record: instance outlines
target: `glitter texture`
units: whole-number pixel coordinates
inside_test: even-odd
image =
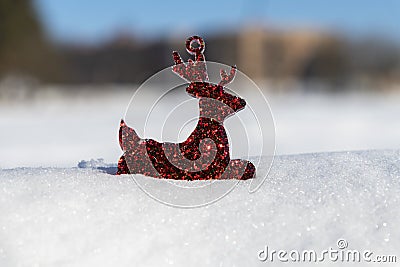
[[[255,167],[251,162],[239,159],[230,160],[228,136],[223,125],[225,119],[244,108],[246,104],[244,100],[225,91],[224,86],[230,83],[235,78],[236,69],[233,65],[228,75],[224,70],[220,71],[221,80],[217,85],[209,82],[206,63],[204,55],[205,43],[201,37],[193,36],[186,40],[186,50],[195,57],[195,61],[189,59],[186,65],[177,51],[173,53],[174,65],[171,70],[188,82],[186,92],[190,95],[199,99],[199,118],[196,128],[184,142],[178,144],[158,142],[152,139],[141,139],[132,128],[128,127],[124,121],[120,122],[119,139],[120,145],[125,154],[119,159],[117,174],[141,174],[157,178],[184,180],[229,179],[249,179],[255,177]]]

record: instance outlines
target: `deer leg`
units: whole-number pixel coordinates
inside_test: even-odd
[[[255,171],[255,167],[250,161],[238,159],[235,159],[230,161],[228,165],[220,179],[232,179],[245,180],[249,179],[254,178],[256,174]]]

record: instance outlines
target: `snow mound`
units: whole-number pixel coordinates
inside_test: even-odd
[[[267,245],[272,249],[298,250],[309,249],[320,251],[335,246],[339,238],[345,238],[351,249],[370,250],[377,254],[397,254],[400,248],[400,150],[389,151],[371,151],[277,156],[266,181],[256,193],[248,194],[249,181],[241,181],[233,191],[221,200],[209,206],[195,209],[182,209],[166,206],[152,199],[140,190],[129,175],[115,176],[107,174],[99,168],[113,167],[98,162],[86,163],[85,168],[24,168],[0,170],[0,266],[168,266],[266,266],[271,263],[258,261],[258,252]],[[297,262],[297,266],[307,266],[310,264]]]

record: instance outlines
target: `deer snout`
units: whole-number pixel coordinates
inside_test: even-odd
[[[246,106],[246,101],[244,99],[234,96],[233,99],[229,99],[227,104],[236,112],[242,109]]]

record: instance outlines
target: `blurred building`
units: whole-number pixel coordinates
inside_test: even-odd
[[[217,37],[211,38],[210,43],[217,42],[211,49],[219,50],[217,53],[213,52],[213,57],[218,57],[231,61],[230,64],[237,64],[241,70],[254,79],[266,79],[270,81],[277,81],[291,79],[302,80],[319,79],[329,83],[334,83],[338,81],[342,81],[346,75],[347,67],[346,57],[344,53],[344,43],[340,38],[330,35],[322,33],[307,31],[297,31],[291,32],[267,30],[262,28],[256,28],[252,27],[241,31],[236,34],[228,41],[223,38]],[[228,45],[225,44],[217,39],[225,41]]]

